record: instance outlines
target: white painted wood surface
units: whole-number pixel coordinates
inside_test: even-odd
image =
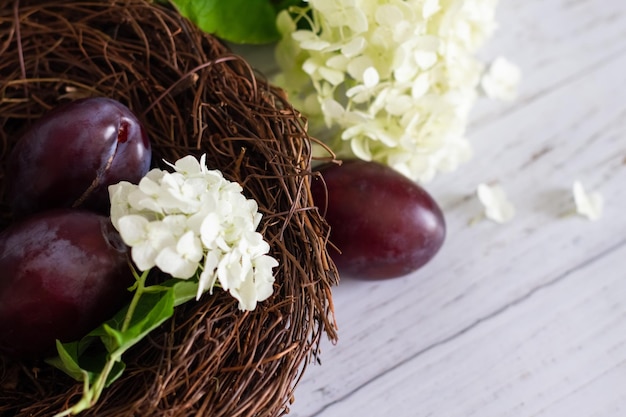
[[[472,160],[453,173],[442,175],[426,186],[443,207],[448,221],[448,237],[443,249],[429,265],[411,276],[387,282],[342,281],[334,294],[340,339],[336,346],[325,342],[321,365],[311,365],[297,389],[290,417],[427,417],[508,417],[587,417],[626,416],[626,0],[501,0],[498,9],[499,30],[481,53],[487,60],[501,54],[523,68],[519,99],[511,103],[481,101],[474,110],[468,131],[476,153]],[[501,226],[487,220],[469,224],[482,210],[474,191],[479,182],[499,181],[517,208],[517,217],[510,223]],[[575,178],[606,197],[604,217],[598,223],[568,214],[574,207],[570,189]]]

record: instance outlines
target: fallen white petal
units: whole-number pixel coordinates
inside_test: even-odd
[[[488,70],[483,76],[481,80],[481,86],[486,95],[491,98],[505,100],[513,100],[517,95],[518,86],[521,79],[521,70],[514,64],[502,57],[497,57],[491,64]]]
[[[477,186],[477,194],[479,199],[485,208],[485,213],[486,217],[498,223],[505,223],[513,219],[515,213],[515,209],[511,202],[508,199],[501,186],[497,185],[490,186],[484,183]]]
[[[577,213],[593,221],[599,220],[601,218],[603,210],[604,202],[603,196],[598,192],[587,193],[580,181],[575,181],[573,184],[572,190]]]

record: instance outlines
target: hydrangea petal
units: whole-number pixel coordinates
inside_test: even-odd
[[[373,66],[369,66],[371,67],[366,68],[363,73],[363,82],[366,88],[371,88],[375,86],[379,83],[380,79],[380,77],[378,71]]]
[[[241,284],[236,288],[230,288],[230,294],[240,302],[238,308],[245,311],[246,310],[250,311],[255,309],[258,301],[260,301],[258,289],[253,274],[253,270],[249,269],[244,273],[246,274]]]
[[[430,18],[440,10],[440,7],[439,0],[425,0],[422,11],[422,14],[425,20]]]
[[[391,27],[395,26],[405,18],[402,11],[399,7],[389,4],[378,6],[375,12],[375,19],[378,24]]]
[[[346,58],[350,58],[354,57],[358,55],[362,52],[366,45],[366,39],[360,36],[356,36],[358,37],[353,38],[346,44],[341,48],[341,56]]]
[[[506,223],[513,219],[515,212],[514,207],[508,199],[504,191],[500,185],[495,185],[491,186],[483,183],[477,187],[477,194],[479,199],[485,208],[485,213],[486,217],[498,223]]]
[[[598,221],[602,216],[604,204],[604,198],[599,192],[587,193],[584,188],[581,182],[577,180],[573,183],[572,190],[577,213],[587,218],[592,221]]]
[[[204,155],[201,156],[200,161],[191,155],[188,155],[180,159],[175,162],[174,167],[177,172],[184,175],[186,177],[190,177],[204,173],[206,170],[205,160],[206,156]]]
[[[172,247],[166,247],[159,252],[155,259],[155,265],[162,271],[171,275],[172,277],[180,279],[188,279],[195,275],[198,268],[198,262],[191,261]]]
[[[488,97],[505,100],[513,100],[517,95],[517,91],[521,76],[521,72],[518,67],[503,57],[497,57],[491,64],[488,71],[483,76],[481,80],[481,85],[483,90]]]
[[[134,185],[125,181],[111,185],[108,188],[111,205],[111,210],[110,215],[113,226],[119,228],[118,222],[121,217],[129,214],[131,208],[128,202],[128,196],[134,189]]]
[[[426,70],[430,68],[437,63],[437,53],[430,51],[419,50],[414,53],[415,60],[417,64],[422,70]]]
[[[145,271],[150,269],[156,265],[155,260],[158,253],[152,245],[148,242],[144,241],[133,246],[131,252],[131,258],[135,264],[137,268],[141,271]]]
[[[217,251],[209,251],[205,256],[204,263],[201,274],[199,278],[199,286],[197,295],[197,299],[199,299],[203,292],[208,289],[212,295],[212,291],[217,281],[217,267],[219,263],[219,257]]]
[[[145,241],[148,234],[147,230],[149,222],[147,219],[139,215],[130,214],[122,217],[118,220],[118,230],[122,239],[127,245],[134,246]]]

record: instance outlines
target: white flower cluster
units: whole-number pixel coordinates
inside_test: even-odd
[[[254,200],[246,199],[239,184],[226,180],[219,170],[207,170],[204,154],[199,160],[192,156],[183,157],[172,166],[173,172],[156,169],[152,170],[136,185],[124,181],[109,187],[111,202],[111,220],[126,244],[131,247],[131,256],[138,269],[145,271],[155,266],[175,278],[186,279],[199,275],[198,299],[205,290],[212,290],[218,281],[220,286],[238,300],[240,310],[253,310],[258,302],[266,299],[272,294],[274,279],[272,269],[278,265],[277,261],[268,254],[270,246],[256,230],[261,219],[257,204]]]
[[[453,170],[470,156],[471,152],[465,133],[469,112],[476,99],[484,66],[474,55],[495,28],[494,16],[497,0],[309,0],[309,7],[282,12],[278,18],[278,25],[284,37],[275,50],[281,72],[274,81],[289,93],[291,102],[309,118],[311,133],[325,140],[340,157],[354,156],[387,164],[415,180],[427,181],[440,171]],[[310,29],[298,29],[303,18]],[[325,137],[321,132],[331,130],[333,137]]]

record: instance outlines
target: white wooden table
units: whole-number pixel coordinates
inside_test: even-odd
[[[441,175],[426,187],[440,203],[447,217],[448,235],[443,249],[432,262],[412,276],[385,282],[342,281],[334,295],[340,338],[338,345],[324,344],[321,365],[311,365],[297,389],[291,417],[427,417],[506,417],[548,417],[626,416],[626,0],[501,0],[497,11],[500,28],[481,54],[487,59],[503,55],[523,68],[519,99],[510,103],[481,100],[474,110],[468,130],[476,155],[454,173]],[[517,209],[514,221],[501,225],[487,220],[470,224],[483,210],[474,193],[479,182],[500,182]],[[571,187],[575,179],[605,195],[604,217],[596,223],[568,213],[574,209]]]

